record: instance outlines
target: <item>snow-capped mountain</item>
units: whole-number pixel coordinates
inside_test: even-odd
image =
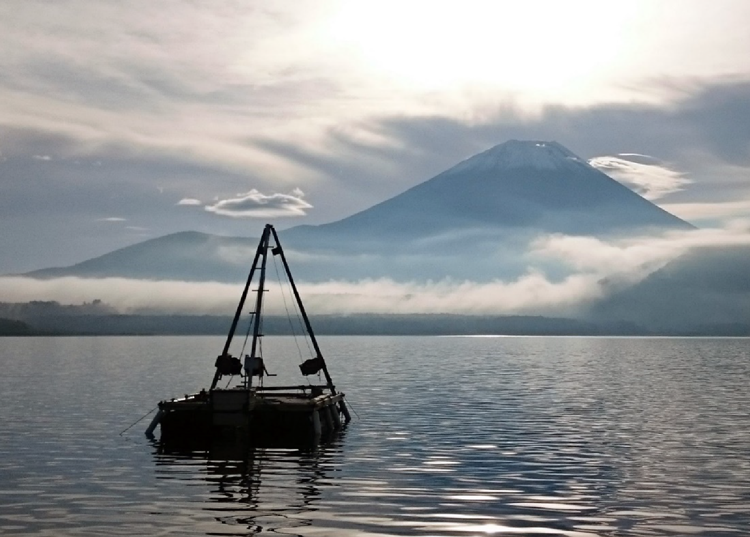
[[[295,259],[295,273],[307,280],[338,278],[387,277],[406,280],[453,278],[479,280],[512,277],[528,270],[522,255],[537,236],[553,233],[600,236],[670,229],[687,229],[692,226],[661,209],[598,170],[556,142],[512,140],[471,157],[431,179],[377,205],[336,222],[317,226],[299,226],[280,232],[284,245]],[[182,233],[147,241],[68,268],[38,270],[30,275],[40,277],[75,275],[90,277],[116,276],[163,279],[212,280],[243,279],[254,250],[255,239],[224,238],[194,233]]]
[[[484,234],[491,230],[504,232],[547,232],[590,235],[603,235],[632,232],[638,230],[675,228],[688,230],[692,226],[660,208],[595,168],[556,142],[512,140],[469,158],[431,179],[416,186],[397,196],[337,222],[318,226],[302,226],[288,230],[284,235],[293,241],[303,243],[327,236],[330,241],[352,241],[369,244],[393,240],[395,233],[410,240],[419,240],[444,234],[454,235],[471,231]]]
[[[526,168],[556,170],[574,170],[589,166],[586,162],[558,143],[551,141],[524,141],[512,140],[496,146],[463,161],[449,170],[453,174],[460,173],[483,172],[495,170],[508,170],[518,168]]]

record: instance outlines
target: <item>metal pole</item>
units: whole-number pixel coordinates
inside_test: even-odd
[[[262,258],[260,268],[259,286],[257,292],[253,331],[253,336],[251,345],[250,362],[247,366],[246,370],[247,388],[250,389],[252,384],[252,376],[253,372],[252,367],[255,362],[258,338],[262,337],[260,333],[260,323],[266,271],[268,242],[270,236],[269,229],[273,229],[270,224],[267,224],[259,247]]]
[[[226,356],[227,354],[243,309],[247,294],[253,278],[261,252],[264,251],[262,247],[265,240],[266,246],[268,241],[268,225],[264,230],[253,261],[250,272],[234,317],[222,352],[222,356]],[[217,367],[210,389],[213,390],[216,386],[221,375]]]

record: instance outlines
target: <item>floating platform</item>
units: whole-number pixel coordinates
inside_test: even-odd
[[[249,390],[242,387],[204,391],[177,399],[159,402],[159,410],[150,427],[151,432],[159,423],[163,442],[195,442],[204,439],[242,439],[253,445],[266,446],[290,446],[316,444],[330,437],[351,419],[342,393],[329,393],[327,385],[303,385],[295,386],[261,387]]]
[[[181,398],[162,401],[157,405],[159,410],[146,431],[146,436],[152,436],[156,427],[161,425],[161,442],[171,443],[184,442],[199,443],[225,439],[237,439],[253,445],[280,447],[316,444],[329,437],[351,419],[342,392],[337,392],[315,336],[274,227],[267,223],[264,229],[222,351],[216,359],[214,376],[209,389]],[[266,271],[269,254],[271,259],[280,258],[289,286],[289,295],[293,300],[309,340],[310,358],[304,359],[300,351],[300,373],[305,377],[316,375],[324,377],[326,384],[316,385],[310,384],[278,386],[264,386],[263,378],[277,376],[266,369],[261,344],[261,320],[264,302]],[[239,356],[232,356],[230,349],[254,277],[258,275],[258,286],[255,292],[255,307],[250,313],[250,321]],[[225,376],[242,378],[242,384],[233,388],[218,388],[218,382]],[[285,307],[287,303],[282,290],[281,298]],[[252,338],[247,346],[250,333]]]

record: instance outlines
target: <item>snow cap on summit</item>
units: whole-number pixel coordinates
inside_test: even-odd
[[[472,170],[479,171],[485,171],[501,169],[525,168],[544,169],[549,170],[570,168],[589,167],[585,160],[579,157],[557,142],[551,141],[529,141],[511,140],[495,146],[463,161],[451,170],[456,172]]]

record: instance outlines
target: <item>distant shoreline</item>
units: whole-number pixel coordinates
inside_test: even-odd
[[[596,322],[578,319],[531,316],[478,316],[443,314],[358,314],[312,316],[311,321],[317,335],[399,336],[570,336],[695,337],[750,337],[750,324],[740,323],[693,326],[680,330],[649,330],[633,323],[619,322]],[[195,315],[52,314],[20,319],[0,319],[0,337],[130,336],[226,336],[232,318],[226,316]],[[291,335],[304,333],[301,324],[295,325],[293,331],[286,317],[266,316],[264,324],[264,333],[268,335]]]

